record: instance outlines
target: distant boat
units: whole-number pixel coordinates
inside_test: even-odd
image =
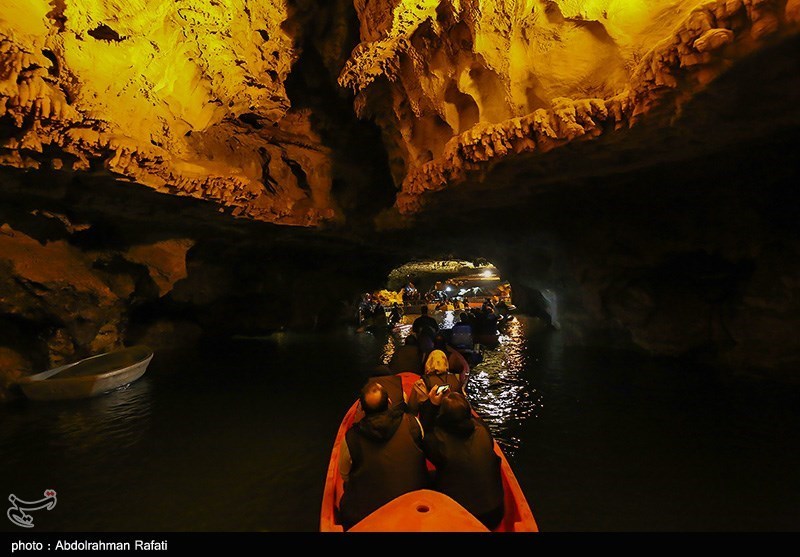
[[[117,351],[101,354],[20,379],[18,383],[24,394],[31,400],[56,400],[85,398],[98,395],[128,384],[140,378],[145,372],[153,356],[153,352],[148,346],[138,345]]]

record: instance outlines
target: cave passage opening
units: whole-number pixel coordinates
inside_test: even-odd
[[[492,263],[481,256],[472,260],[449,258],[410,261],[393,269],[388,275],[385,290],[377,294],[383,293],[391,304],[396,301],[407,305],[428,304],[431,310],[437,308],[451,310],[461,307],[480,307],[487,298],[496,303],[502,300],[512,305],[512,288],[510,283],[504,279],[500,270]]]
[[[491,300],[493,304],[503,301],[508,307],[513,308],[510,283],[503,278],[499,269],[489,261],[481,257],[471,260],[446,257],[444,258],[414,259],[391,269],[381,287],[362,293],[358,302],[359,310],[357,319],[360,326],[368,325],[377,308],[381,306],[390,320],[393,307],[398,306],[406,316],[420,314],[424,305],[431,314],[437,313],[444,320],[439,327],[449,328],[459,320],[460,312],[475,308],[481,308],[486,300]]]
[[[382,287],[362,293],[359,302],[358,324],[363,326],[370,315],[364,311],[367,307],[371,313],[378,304],[382,307],[390,320],[393,306],[397,304],[404,315],[413,316],[421,312],[422,306],[427,306],[428,312],[441,318],[441,328],[449,328],[459,321],[461,312],[482,308],[488,299],[494,309],[501,303],[502,312],[525,314],[540,321],[545,328],[560,328],[558,317],[559,298],[555,290],[548,288],[532,288],[522,282],[516,290],[512,285],[513,278],[508,275],[496,264],[484,257],[460,258],[451,255],[439,258],[422,258],[410,260],[391,269]]]

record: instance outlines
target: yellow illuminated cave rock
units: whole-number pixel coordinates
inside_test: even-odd
[[[723,71],[734,60],[759,47],[768,35],[795,31],[800,12],[798,2],[774,0],[659,1],[609,0],[385,0],[378,2],[355,2],[361,24],[361,40],[339,77],[340,84],[357,92],[356,107],[360,115],[375,118],[390,139],[389,150],[394,180],[402,189],[395,204],[402,214],[419,210],[422,193],[463,180],[469,171],[508,154],[548,150],[575,139],[589,138],[629,125],[672,92],[690,96]]]
[[[0,163],[23,167],[36,167],[44,163],[81,171],[101,161],[109,171],[168,193],[209,199],[231,208],[234,214],[289,224],[313,224],[332,215],[328,153],[310,127],[307,112],[292,111],[283,85],[297,56],[291,39],[280,26],[288,17],[283,0],[136,0],[26,1],[0,0],[0,113],[17,131],[1,140]],[[64,155],[52,159],[41,155],[46,148],[55,148]]]
[[[285,224],[312,225],[342,216],[332,196],[333,155],[311,124],[317,113],[292,107],[284,85],[299,56],[297,36],[321,26],[306,25],[313,2],[276,0],[0,0],[0,164],[29,169],[49,165],[57,170],[82,171],[104,167],[118,177],[142,183],[161,192],[210,200],[228,208],[233,215]],[[589,139],[631,125],[655,107],[684,101],[745,55],[760,48],[773,37],[798,31],[800,0],[355,0],[352,8],[359,21],[360,39],[339,75],[339,85],[353,91],[356,114],[374,119],[383,131],[393,180],[400,189],[395,206],[404,214],[420,208],[424,193],[464,180],[468,173],[511,154],[546,151],[577,139]],[[340,1],[333,10],[317,12],[342,21],[328,22],[344,45],[350,4]],[[330,67],[337,55],[322,48],[321,56]]]

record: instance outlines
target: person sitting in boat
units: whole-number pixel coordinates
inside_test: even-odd
[[[488,309],[479,312],[474,323],[473,334],[475,341],[487,345],[493,345],[497,344],[497,337],[498,333],[497,322],[497,317],[492,309]]]
[[[372,371],[361,390],[368,388],[371,383],[379,383],[381,387],[387,391],[391,408],[404,412],[407,410],[407,396],[403,388],[402,379],[399,375],[393,374],[387,365],[378,365]],[[365,414],[361,405],[352,420],[356,422],[362,419]]]
[[[409,280],[403,289],[402,295],[404,304],[410,304],[418,299],[418,293],[417,289],[411,281]]]
[[[387,367],[382,365],[375,368],[372,375],[368,378],[361,390],[368,388],[371,383],[379,383],[383,389],[387,391],[390,402],[391,408],[398,408],[402,411],[406,410],[407,397],[404,391],[401,377],[392,373]]]
[[[507,321],[510,317],[510,310],[505,300],[500,299],[502,300],[498,301],[495,307],[495,311],[498,316],[498,321],[503,322]]]
[[[389,326],[393,327],[402,321],[402,311],[397,302],[393,302],[389,317]]]
[[[339,506],[339,520],[345,529],[349,529],[381,506],[405,493],[428,487],[429,481],[425,458],[422,448],[424,433],[417,419],[391,406],[387,390],[378,382],[373,382],[362,388],[359,400],[365,415],[363,419],[351,426],[340,446],[339,470],[344,482],[344,490]]]
[[[441,394],[437,394],[437,387],[432,387],[428,394],[431,410],[420,415],[426,434],[424,440],[425,455],[436,468],[434,488],[455,500],[491,530],[498,526],[504,515],[504,493],[502,483],[500,459],[494,450],[494,440],[488,428],[483,421],[472,413],[468,402],[462,393],[451,390]]]
[[[370,319],[372,313],[371,298],[371,294],[365,293],[361,300],[359,304],[358,311],[358,325],[360,326],[366,322]]]
[[[473,329],[468,315],[465,311],[460,314],[460,321],[452,327],[450,340],[451,344],[457,348],[467,348],[471,349],[473,346]]]
[[[408,397],[407,407],[409,413],[416,414],[422,411],[424,405],[428,404],[428,394],[432,387],[439,387],[447,384],[451,390],[462,392],[463,386],[463,382],[460,376],[449,371],[449,363],[447,355],[443,351],[434,349],[427,358],[425,364],[425,374],[419,379],[415,383]]]
[[[385,310],[382,304],[378,302],[372,312],[371,326],[377,329],[386,329],[388,324]]]
[[[434,349],[434,340],[436,333],[427,327],[425,327],[419,332],[417,336],[420,354],[421,354],[421,361],[423,366],[429,355]]]
[[[420,309],[421,315],[415,319],[412,325],[412,332],[418,336],[423,329],[428,329],[434,336],[439,329],[438,322],[428,314],[428,309],[427,305],[422,305]]]
[[[479,321],[484,314],[480,308],[474,307],[470,309],[468,315],[470,323],[474,328],[476,323]]]
[[[469,369],[469,364],[461,353],[456,349],[448,344],[444,334],[439,332],[434,339],[434,349],[444,352],[448,358],[448,372],[459,375],[462,384],[465,383]]]
[[[404,344],[396,349],[388,365],[389,371],[394,374],[405,372],[410,372],[420,375],[423,371],[423,367],[422,354],[419,348],[419,343],[417,337],[410,333],[406,338]]]

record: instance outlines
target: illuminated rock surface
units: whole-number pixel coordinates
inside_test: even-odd
[[[1,365],[16,374],[134,341],[271,331],[286,327],[321,327],[353,314],[357,293],[382,287],[390,270],[417,257],[491,260],[514,287],[515,302],[525,311],[551,316],[544,292],[558,300],[558,319],[567,342],[633,347],[665,356],[701,353],[711,361],[743,369],[790,370],[800,362],[793,346],[800,310],[794,150],[800,127],[800,0],[634,1],[621,0],[495,1],[368,0],[60,2],[0,0],[0,333]]]
[[[661,102],[674,110],[740,57],[758,48],[771,35],[796,29],[797,7],[780,1],[745,0],[633,2],[624,0],[490,1],[387,0],[383,2],[358,2],[362,39],[338,81],[357,92],[356,106],[360,114],[374,116],[386,132],[395,182],[403,185],[396,204],[401,214],[418,211],[421,195],[464,180],[467,174],[509,155],[530,152],[545,152],[577,139],[589,139],[629,126]],[[384,15],[393,8],[391,19]]]
[[[143,298],[157,298],[168,293],[176,281],[185,277],[185,256],[191,244],[183,240],[169,240],[150,245],[137,245],[122,253],[106,250],[79,250],[64,240],[40,242],[6,224],[0,228],[0,263],[3,279],[0,289],[0,314],[14,317],[39,326],[34,342],[42,342],[48,350],[49,365],[59,365],[69,359],[107,351],[120,346],[130,304]]]
[[[254,2],[243,0],[174,2],[161,0],[141,0],[127,3],[77,2],[49,3],[43,0],[5,2],[0,27],[0,112],[16,129],[3,142],[2,162],[21,167],[37,167],[43,164],[82,171],[100,163],[114,173],[166,193],[210,199],[231,210],[234,215],[290,224],[313,224],[332,215],[328,153],[311,127],[308,112],[293,111],[283,85],[297,56],[292,39],[280,27],[289,18],[283,1]]]
[[[32,1],[24,3],[6,2],[0,24],[0,113],[12,131],[2,142],[1,163],[24,168],[48,166],[84,171],[100,163],[111,172],[166,193],[210,199],[237,215],[279,223],[312,225],[335,217],[338,208],[332,197],[331,153],[315,131],[309,110],[293,109],[284,85],[301,51],[296,45],[303,32],[283,2],[238,0],[187,2],[148,0],[125,3]],[[353,102],[358,114],[373,116],[383,129],[394,181],[403,187],[395,205],[404,214],[418,209],[422,194],[463,180],[466,173],[510,154],[547,151],[576,139],[590,139],[631,124],[662,101],[676,108],[737,59],[758,48],[772,36],[794,30],[798,16],[797,2],[746,0],[632,2],[624,0],[518,1],[356,0],[361,40],[340,72],[339,83],[358,93]],[[313,2],[292,3],[300,21]],[[330,10],[317,17],[346,17]],[[330,57],[331,46],[320,48],[321,55]]]

